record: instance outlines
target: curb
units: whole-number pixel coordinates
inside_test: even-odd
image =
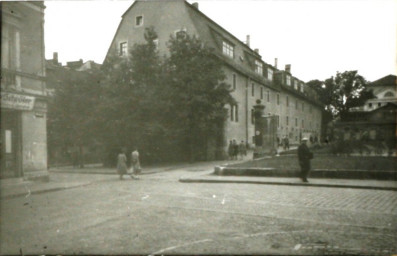
[[[323,178],[346,179],[350,179],[355,180],[359,179],[368,180],[390,180],[397,181],[397,171],[384,171],[376,170],[378,171],[364,170],[336,169],[314,169],[310,171],[310,178]],[[300,171],[299,169],[294,169],[284,170],[276,168],[250,167],[243,167],[221,166],[214,166],[214,174],[221,176],[238,176],[261,177],[299,177]]]
[[[386,187],[370,186],[366,185],[362,186],[358,185],[353,185],[331,184],[322,184],[306,183],[286,182],[264,181],[239,180],[224,180],[204,179],[184,178],[180,178],[178,182],[187,183],[225,183],[246,184],[269,185],[278,185],[297,186],[320,187],[344,188],[362,189],[379,190],[397,191],[397,187]]]
[[[49,192],[54,192],[64,190],[81,187],[92,185],[94,183],[87,183],[83,184],[65,187],[58,187],[46,189],[41,189],[36,191],[32,191],[29,193],[24,192],[22,193],[16,193],[4,196],[1,196],[0,194],[0,200],[6,199],[10,199],[20,197],[25,196],[28,194],[32,195],[41,194]]]

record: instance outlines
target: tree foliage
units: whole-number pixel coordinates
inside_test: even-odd
[[[189,160],[203,159],[207,159],[209,145],[214,143],[217,148],[222,147],[223,125],[227,116],[224,105],[233,102],[230,92],[230,85],[223,82],[225,77],[220,60],[216,58],[212,50],[206,46],[197,37],[184,34],[182,36],[176,37],[171,36],[169,43],[170,56],[165,63],[167,72],[167,79],[169,90],[171,93],[170,98],[174,104],[170,107],[178,120],[183,120],[183,122],[179,122],[176,129],[183,142],[184,151],[188,153]]]
[[[158,36],[153,28],[146,28],[144,36],[146,43],[133,45],[128,58],[121,58],[115,55],[109,58],[103,66],[103,71],[106,78],[104,85],[104,102],[102,106],[103,137],[112,158],[120,147],[130,148],[135,145],[140,149],[142,156],[148,161],[153,161],[199,159],[205,159],[206,151],[208,147],[208,139],[214,140],[220,137],[223,131],[223,123],[226,116],[224,105],[232,99],[227,85],[221,81],[225,79],[220,63],[203,43],[195,37],[186,36],[178,39],[171,37],[168,43],[170,53],[168,57],[160,58],[154,41]],[[219,146],[221,141],[214,143]]]
[[[334,118],[344,114],[354,107],[362,106],[367,100],[374,97],[372,91],[366,89],[368,82],[356,71],[346,71],[342,73],[337,72],[336,76],[325,80],[324,82],[317,80],[312,80],[307,84],[318,93],[321,101],[325,106],[326,112],[331,113]]]
[[[73,147],[78,148],[80,156],[82,153],[82,147],[97,143],[97,133],[99,130],[96,126],[96,109],[100,95],[98,88],[99,80],[98,81],[99,74],[95,73],[80,72],[72,70],[61,69],[57,71],[57,78],[63,79],[56,79],[50,76],[48,82],[55,85],[55,95],[49,100],[48,107],[47,123],[48,131],[48,145],[50,151],[57,149],[67,149]]]

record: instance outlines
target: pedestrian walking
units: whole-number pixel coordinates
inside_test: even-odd
[[[237,140],[233,140],[233,159],[236,160],[237,160],[239,148],[239,146],[236,141]]]
[[[233,160],[233,156],[234,152],[233,144],[232,140],[230,140],[228,148],[228,152],[229,160]]]
[[[131,154],[131,164],[132,172],[131,177],[134,179],[138,179],[137,176],[137,175],[141,173],[141,168],[139,158],[139,153],[137,148],[134,148],[134,149]]]
[[[308,138],[303,138],[299,147],[298,148],[298,157],[299,163],[301,170],[301,178],[303,182],[308,182],[307,178],[309,174],[311,166],[310,165],[310,161],[313,157],[313,153],[311,152],[310,151],[307,145]]]
[[[290,149],[289,140],[288,136],[285,137],[286,149],[289,150]]]
[[[242,140],[240,144],[239,145],[239,154],[241,159],[245,159],[244,158],[247,154],[247,152],[246,143]]]
[[[122,180],[124,174],[127,174],[127,159],[124,148],[118,155],[117,160],[117,171],[119,175],[120,180]]]

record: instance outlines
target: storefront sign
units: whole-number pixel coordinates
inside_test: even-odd
[[[30,96],[22,95],[10,93],[6,93],[2,92],[1,95],[1,108],[7,108],[19,110],[32,110],[34,106],[35,98],[36,97]]]

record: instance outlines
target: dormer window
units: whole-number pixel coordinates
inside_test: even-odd
[[[260,75],[263,75],[263,65],[260,61],[256,60],[255,61],[255,72]]]
[[[135,26],[142,26],[143,24],[143,16],[137,16],[135,20]]]
[[[273,78],[273,70],[269,68],[267,70],[267,79],[272,80]]]
[[[286,85],[291,86],[291,77],[288,75],[286,75]]]
[[[294,80],[294,89],[297,90],[298,90],[298,80]]]
[[[232,58],[234,58],[234,46],[229,43],[225,41],[223,41],[222,48],[223,54],[224,54]]]
[[[300,88],[300,90],[303,94],[304,90],[304,83],[301,83]]]

